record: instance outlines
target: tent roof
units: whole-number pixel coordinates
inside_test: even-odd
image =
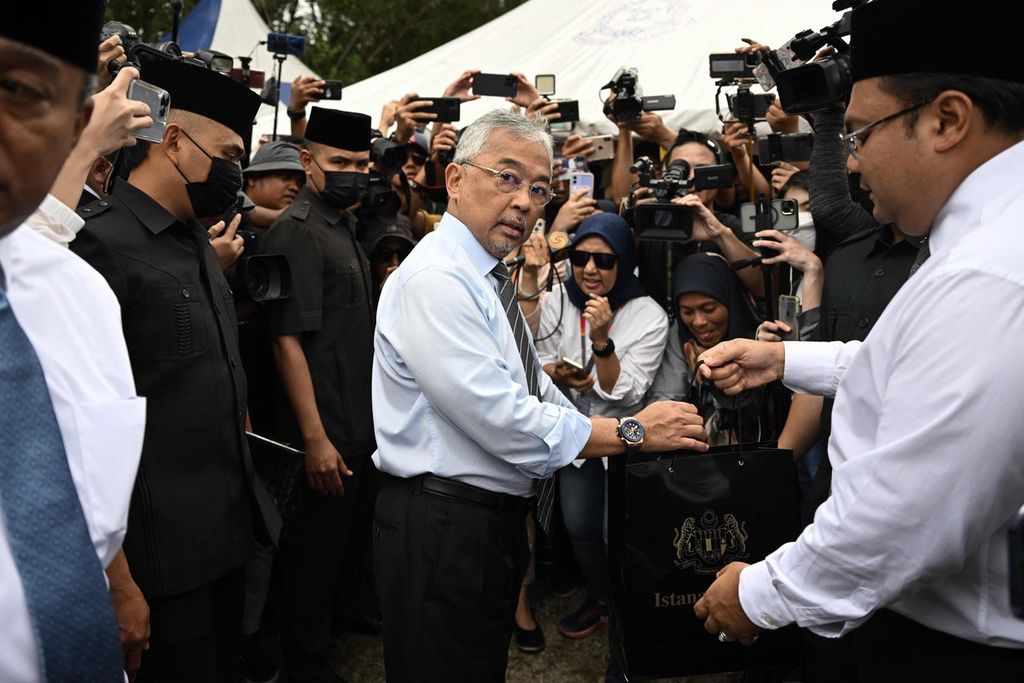
[[[708,74],[708,53],[731,51],[746,36],[777,47],[802,29],[823,27],[839,19],[829,0],[786,0],[784,4],[745,0],[592,0],[586,4],[570,0],[531,0],[482,26],[406,63],[355,84],[345,86],[343,100],[320,105],[367,113],[377,122],[383,104],[413,91],[423,96],[438,96],[464,69],[477,68],[488,73],[522,72],[531,79],[537,74],[556,74],[558,98],[579,99],[581,120],[576,129],[589,134],[615,132],[615,127],[604,117],[598,91],[621,66],[637,67],[643,95],[675,94],[678,106],[671,112],[659,112],[668,125],[708,131],[720,125],[715,116],[715,84]],[[486,97],[463,105],[461,127],[487,111],[505,104],[501,98]],[[257,130],[268,133],[273,114],[268,106],[258,119]],[[245,5],[248,0],[232,0]]]

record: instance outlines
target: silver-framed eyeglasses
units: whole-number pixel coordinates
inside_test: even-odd
[[[859,159],[859,152],[866,143],[872,130],[885,123],[915,111],[931,103],[934,100],[930,99],[916,104],[893,114],[886,116],[846,134],[839,134],[847,153],[855,159]]]
[[[515,172],[508,170],[497,170],[468,161],[464,161],[460,163],[488,172],[497,179],[497,189],[504,194],[514,194],[519,192],[526,183]],[[529,199],[535,206],[545,206],[553,199],[553,191],[549,185],[542,183],[534,183],[529,185]]]

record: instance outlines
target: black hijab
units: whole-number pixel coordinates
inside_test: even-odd
[[[630,300],[648,295],[634,273],[636,265],[635,249],[632,234],[628,224],[624,219],[614,213],[596,213],[582,221],[577,230],[572,245],[574,249],[582,240],[595,235],[601,237],[618,257],[618,268],[616,280],[610,291],[605,295],[608,299],[611,308],[614,312]],[[581,311],[585,310],[589,297],[581,289],[571,273],[565,284],[569,299],[575,307]]]
[[[672,282],[673,286],[673,300],[678,310],[678,301],[680,296],[687,293],[699,293],[716,299],[728,309],[729,315],[726,333],[722,341],[737,338],[753,338],[760,322],[741,282],[724,258],[716,254],[704,252],[690,255],[678,262],[673,270]],[[681,341],[684,342],[693,337],[686,325],[679,319],[678,326]]]

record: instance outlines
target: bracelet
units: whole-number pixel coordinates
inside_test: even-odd
[[[542,294],[543,288],[539,289],[536,293],[528,294],[523,291],[520,284],[517,284],[517,295],[518,300],[523,301],[528,301],[536,299]]]
[[[307,115],[305,109],[298,111],[294,111],[290,108],[286,108],[286,113],[289,119],[296,121],[300,120],[305,119]]]

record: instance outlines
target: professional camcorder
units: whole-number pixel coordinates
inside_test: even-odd
[[[638,71],[634,68],[623,67],[619,69],[610,81],[602,87],[601,91],[610,90],[615,99],[609,98],[605,101],[604,112],[618,122],[630,121],[639,119],[644,111],[655,111],[672,110],[675,106],[675,95],[665,95],[644,97],[638,81]]]
[[[661,178],[656,178],[654,162],[648,157],[640,157],[630,168],[630,172],[639,175],[639,186],[650,188],[656,201],[633,204],[632,212],[633,226],[640,240],[688,240],[692,235],[693,208],[672,203],[673,198],[684,196],[692,191],[733,187],[734,171],[730,165],[699,166],[691,170],[690,164],[681,158],[668,164]]]

